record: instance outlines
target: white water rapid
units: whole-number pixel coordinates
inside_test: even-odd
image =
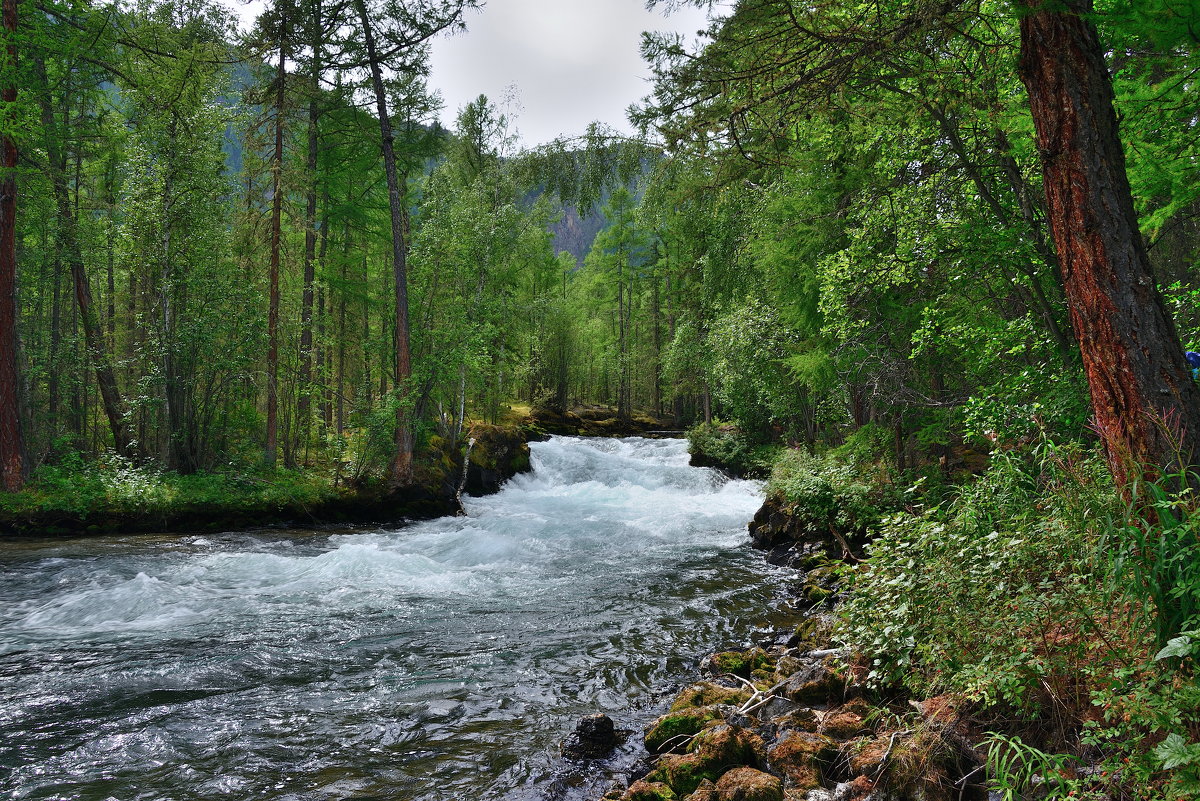
[[[761,558],[745,547],[745,525],[761,502],[758,485],[688,466],[684,441],[555,439],[532,445],[534,472],[512,480],[497,496],[467,500],[467,514],[388,531],[281,530],[171,538],[125,537],[0,545],[0,798],[116,801],[208,799],[397,799],[404,801],[581,798],[591,778],[562,768],[556,746],[580,715],[603,710],[632,730],[651,718],[671,682],[685,680],[704,651],[744,640],[777,591]]]

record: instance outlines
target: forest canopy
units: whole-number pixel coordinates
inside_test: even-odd
[[[515,402],[559,411],[590,402],[671,419],[676,428],[705,420],[734,421],[748,442],[871,442],[900,467],[953,462],[955,450],[1045,437],[1086,440],[1098,432],[1119,479],[1126,459],[1180,468],[1169,449],[1189,448],[1200,406],[1182,354],[1196,342],[1196,40],[1188,3],[866,2],[744,0],[718,13],[700,43],[647,34],[643,50],[656,72],[653,95],[632,111],[644,138],[631,142],[601,129],[530,152],[517,152],[506,115],[485,97],[460,109],[454,131],[440,128],[429,83],[428,42],[462,27],[465,2],[308,0],[270,4],[251,31],[239,35],[229,10],[216,2],[8,3],[4,130],[12,158],[3,221],[12,234],[2,276],[17,286],[1,335],[4,473],[9,487],[66,458],[117,458],[185,473],[279,463],[412,480],[412,458],[435,437],[457,449],[467,418],[499,420]],[[1050,152],[1101,152],[1064,134],[1071,122],[1049,120],[1048,69],[1077,70],[1113,109],[1086,124],[1102,132],[1109,179],[1128,186],[1120,224],[1070,216]],[[1105,338],[1102,321],[1124,285],[1147,288],[1127,305],[1128,332],[1148,332],[1147,308],[1157,322],[1152,339]],[[1073,244],[1071,225],[1115,232],[1098,261]],[[1043,38],[1064,19],[1082,44],[1073,63]],[[576,253],[556,252],[552,237],[596,219]],[[1111,271],[1110,290],[1071,282]]]

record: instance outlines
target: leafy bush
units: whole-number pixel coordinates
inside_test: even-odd
[[[1135,487],[1129,513],[1123,526],[1116,530],[1109,548],[1118,555],[1113,565],[1113,578],[1130,596],[1146,599],[1154,613],[1149,620],[1159,647],[1163,648],[1187,629],[1200,625],[1200,515],[1195,508],[1196,500],[1190,493],[1177,494],[1168,488],[1171,477],[1159,482],[1138,482]]]
[[[1108,606],[1094,557],[1099,534],[1094,524],[1119,510],[1098,458],[1048,448],[1040,453],[1001,453],[986,476],[961,492],[955,502],[919,516],[897,514],[883,521],[883,533],[870,547],[870,559],[854,570],[852,597],[841,610],[840,638],[871,660],[869,680],[877,684],[902,682],[921,694],[955,690],[986,703],[1002,702],[1028,709],[1038,706],[1049,692],[1079,704],[1074,676],[1087,661],[1094,640],[1084,635],[1103,623],[1091,617]]]
[[[994,789],[1015,798],[1037,780],[1047,797],[1175,799],[1200,798],[1200,554],[1190,492],[1172,495],[1163,484],[1139,486],[1130,505],[1118,499],[1099,455],[1044,442],[1028,449],[995,454],[990,471],[943,506],[918,514],[887,517],[865,563],[854,567],[850,600],[840,608],[837,636],[856,651],[862,669],[874,685],[902,684],[921,697],[948,691],[968,696],[1009,730],[988,740]],[[1083,756],[1093,767],[1078,776],[1070,765]]]
[[[783,449],[779,446],[754,442],[736,426],[714,422],[710,424],[701,423],[688,431],[689,451],[693,457],[693,463],[700,466],[720,467],[740,476],[760,478],[768,475],[776,458]]]
[[[878,529],[886,512],[897,507],[898,497],[890,484],[868,478],[861,469],[831,456],[818,457],[803,449],[789,449],[781,454],[773,466],[767,488],[767,494],[787,505],[793,518],[801,527],[816,531],[828,531],[832,526],[841,535],[861,538]]]

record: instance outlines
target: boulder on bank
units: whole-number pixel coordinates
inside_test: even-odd
[[[750,767],[743,767],[734,769],[724,774],[716,784],[715,791],[716,801],[783,801],[783,789],[781,781],[776,777]]]
[[[646,731],[644,743],[647,751],[652,754],[668,753],[674,751],[683,752],[691,742],[691,738],[700,732],[710,721],[722,719],[726,713],[737,711],[732,707],[716,704],[702,707],[686,707],[670,712],[654,721]]]
[[[517,475],[531,470],[531,457],[528,443],[535,433],[527,426],[500,426],[476,422],[465,435],[476,440],[471,449],[464,490],[470,495],[478,497],[496,493],[507,480]]]
[[[651,782],[640,780],[631,785],[621,797],[622,801],[675,801],[677,797],[667,785],[659,782]]]
[[[665,784],[680,797],[694,793],[704,780],[715,782],[729,769],[749,765],[761,766],[765,755],[765,743],[757,734],[721,721],[706,728],[692,738],[686,755],[669,754],[660,758],[657,768],[648,776],[648,780]]]
[[[726,651],[703,660],[709,667],[718,662],[744,669],[757,663],[752,672],[756,702],[743,712],[751,688],[723,687],[721,679],[693,683],[680,692],[668,712],[649,727],[646,736],[648,750],[658,755],[648,773],[621,796],[626,801],[760,801],[951,801],[958,797],[981,801],[987,794],[968,777],[977,775],[981,757],[973,752],[970,743],[978,741],[978,733],[969,728],[955,699],[947,695],[912,704],[929,724],[900,730],[880,723],[905,713],[889,704],[890,715],[880,716],[863,688],[853,685],[826,640],[807,650],[780,644],[741,651]]]
[[[791,787],[806,790],[821,787],[822,766],[830,761],[832,755],[836,753],[836,742],[830,738],[823,735],[805,731],[786,731],[768,753],[770,764],[787,778]]]

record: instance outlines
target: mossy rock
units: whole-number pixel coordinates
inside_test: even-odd
[[[721,652],[711,655],[707,661],[712,670],[720,674],[728,673],[749,679],[754,670],[761,670],[774,671],[773,659],[761,648],[755,648],[748,651],[733,651]]]
[[[741,766],[762,764],[762,756],[765,751],[765,745],[760,737],[753,733],[740,728],[721,723],[707,728],[692,739],[687,755],[667,755],[660,760],[658,767],[647,779],[665,783],[679,795],[683,796],[695,792],[704,780],[715,782],[728,770]]]
[[[803,731],[787,731],[769,751],[768,756],[771,766],[787,778],[791,786],[800,789],[814,789],[820,786],[823,766],[831,763],[837,755],[837,744],[830,738],[819,734]]]
[[[767,689],[774,683],[775,675],[774,665],[771,665],[771,669],[764,668],[756,669],[751,671],[750,678],[763,689]]]
[[[712,682],[699,682],[688,687],[677,696],[670,708],[671,713],[691,708],[707,707],[716,704],[725,704],[741,707],[750,697],[749,690],[725,687]]]
[[[684,801],[716,801],[716,785],[710,780],[705,779],[701,781],[696,790],[685,798]]]
[[[724,774],[716,784],[716,801],[783,801],[784,797],[782,783],[779,778],[750,767],[744,767],[731,770]]]
[[[810,650],[816,650],[828,647],[831,642],[832,625],[829,619],[824,616],[814,615],[805,618],[802,622],[797,625],[788,642],[788,646]],[[789,672],[795,672],[794,668]]]
[[[631,785],[621,797],[622,801],[674,801],[677,797],[670,787],[660,782],[652,782],[640,780]]]
[[[848,766],[851,776],[874,775],[879,772],[880,765],[891,744],[891,736],[877,736],[856,738],[845,743],[842,748],[840,763]]]
[[[820,727],[820,719],[814,709],[807,707],[797,707],[786,714],[770,719],[779,731],[792,730],[811,732],[817,732]]]
[[[708,764],[697,754],[667,755],[661,759],[656,769],[647,778],[653,781],[667,784],[676,794],[685,795],[693,793],[703,780],[715,781],[723,770],[722,766]]]
[[[802,704],[826,702],[832,700],[839,700],[844,693],[846,684],[846,678],[832,656],[808,662],[805,667],[790,676],[781,691],[784,696],[793,702]]]
[[[745,729],[727,724],[719,724],[707,728],[694,737],[688,749],[690,753],[700,755],[705,761],[716,764],[733,765],[763,765],[766,749],[765,743],[759,735]]]
[[[696,708],[687,708],[671,712],[655,720],[648,729],[645,735],[645,746],[648,752],[656,754],[683,748],[687,738],[699,733],[709,721],[721,718],[723,710],[716,706],[708,706]]]
[[[831,711],[824,719],[820,732],[830,737],[839,740],[850,739],[867,731],[868,727],[865,721],[866,714],[852,704],[849,704]]]
[[[527,444],[521,444],[510,459],[508,467],[514,473],[521,473],[528,472],[531,468],[531,457],[530,450]]]
[[[815,604],[823,603],[827,601],[836,594],[834,590],[830,589],[814,584],[806,584],[802,593],[802,597],[809,602]]]

